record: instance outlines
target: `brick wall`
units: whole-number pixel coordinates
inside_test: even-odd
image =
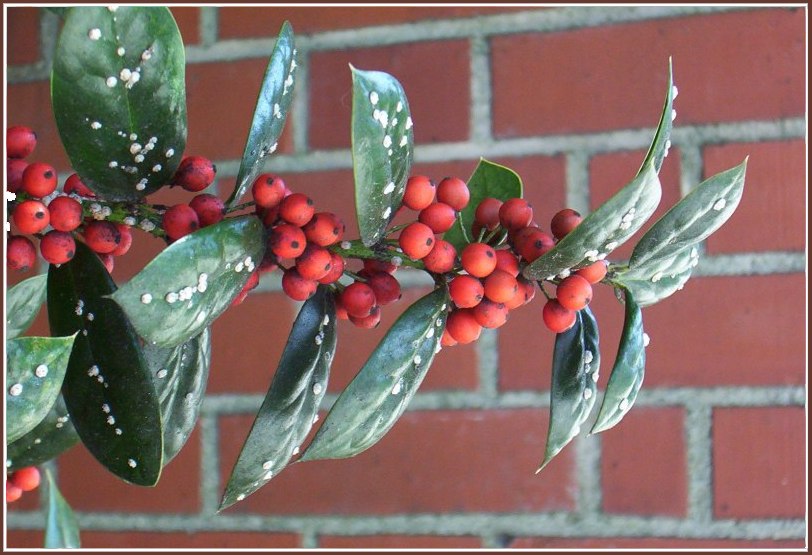
[[[540,329],[540,302],[518,311],[506,326],[472,346],[444,350],[404,417],[378,445],[355,459],[294,465],[252,497],[219,515],[214,514],[223,486],[280,355],[297,307],[280,293],[278,276],[269,275],[243,305],[229,310],[214,326],[212,375],[197,431],[154,490],[125,485],[105,472],[80,446],[61,457],[57,468],[63,493],[78,511],[86,547],[141,547],[730,548],[804,547],[805,543],[805,357],[806,241],[805,10],[801,8],[663,7],[180,8],[174,10],[188,48],[189,152],[211,156],[219,167],[217,190],[226,197],[234,179],[263,70],[282,20],[290,19],[297,33],[301,69],[294,104],[279,152],[266,165],[323,206],[353,221],[348,64],[392,72],[405,86],[415,123],[415,174],[468,176],[481,155],[518,170],[541,223],[566,204],[582,211],[593,208],[634,176],[661,108],[668,56],[672,56],[679,91],[674,146],[662,172],[664,209],[706,177],[750,157],[745,194],[737,213],[707,244],[695,276],[680,294],[644,311],[650,343],[645,386],[634,409],[619,427],[599,436],[580,437],[539,475],[534,475],[546,435],[552,335]],[[29,7],[8,9],[8,122],[35,126],[43,140],[37,155],[68,170],[50,112],[48,75],[57,21]],[[342,324],[327,405],[354,374],[385,330],[364,331]],[[9,546],[41,546],[42,508],[34,495],[8,512]],[[613,357],[622,324],[622,308],[603,287],[592,304],[600,323],[606,361]],[[132,253],[120,261],[113,277],[125,281],[159,249],[158,243],[139,235]],[[426,281],[403,271],[409,301],[425,291]],[[156,202],[188,199],[178,193],[158,193]],[[391,324],[398,311],[388,309],[383,324]]]

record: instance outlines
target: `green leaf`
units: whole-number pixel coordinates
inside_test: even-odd
[[[169,182],[181,159],[186,144],[185,53],[180,32],[168,8],[160,7],[123,6],[113,10],[103,6],[73,8],[67,13],[56,49],[51,80],[52,105],[60,137],[73,166],[87,186],[102,197],[113,200],[139,200]]]
[[[618,271],[612,278],[612,282],[632,292],[637,304],[641,307],[649,306],[666,298],[682,288],[690,277],[693,269],[698,263],[698,251],[696,247],[687,247],[668,258],[651,260],[646,264],[637,268]]]
[[[609,429],[618,424],[634,403],[642,385],[645,369],[645,348],[642,317],[642,313],[631,292],[627,290],[625,294],[625,317],[624,326],[615,362],[606,389],[597,419],[590,433],[598,433]]]
[[[201,334],[178,346],[168,349],[150,345],[145,346],[144,353],[160,403],[161,419],[163,434],[163,461],[164,467],[174,458],[186,442],[194,429],[204,397],[210,366],[211,351],[210,331],[207,327]]]
[[[697,244],[709,236],[725,223],[737,208],[743,192],[747,160],[738,166],[717,174],[703,182],[676,204],[647,231],[636,245],[629,262],[629,268],[645,267],[655,261],[672,258],[674,254]]]
[[[663,109],[656,132],[639,172],[643,172],[646,167],[649,163],[653,163],[656,172],[659,173],[661,167],[670,147],[670,136],[673,125],[673,121],[675,114],[673,111],[673,103],[675,96],[675,88],[673,84],[672,60],[669,56],[668,77],[668,87]]]
[[[50,12],[63,19],[64,19],[70,9],[69,7],[61,7],[50,6],[42,8]]]
[[[251,185],[262,169],[265,156],[277,150],[277,142],[282,132],[293,96],[294,82],[294,73],[296,68],[293,30],[289,22],[285,21],[278,36],[265,73],[255,108],[250,130],[237,176],[235,188],[226,203],[229,207],[234,205]]]
[[[320,286],[316,294],[305,302],[293,326],[274,378],[233,469],[220,505],[220,510],[224,509],[256,491],[284,469],[308,434],[315,421],[319,406],[326,391],[330,368],[336,346],[336,321],[334,301],[328,288]]]
[[[395,78],[385,72],[357,70],[351,66],[353,79],[352,146],[356,209],[360,237],[365,246],[370,246],[384,239],[384,232],[401,203],[413,156],[413,132],[409,106],[402,86]]]
[[[447,289],[437,289],[415,302],[395,322],[358,373],[336,401],[301,460],[331,459],[352,457],[369,448],[380,440],[396,422],[419,387],[429,368],[438,349],[446,321]]]
[[[524,269],[523,274],[526,278],[533,280],[551,279],[563,271],[591,263],[603,258],[631,237],[648,219],[657,207],[661,197],[661,186],[653,164],[648,164],[643,172],[636,177],[627,185],[585,218],[577,227],[558,242],[555,247],[541,256]]]
[[[78,521],[72,509],[60,492],[50,471],[46,469],[48,503],[44,547],[50,549],[77,548],[81,547]]]
[[[537,472],[541,471],[572,439],[580,433],[580,427],[589,416],[595,402],[597,385],[596,378],[600,363],[598,324],[588,307],[577,313],[575,325],[568,330],[556,336],[553,359],[550,417],[544,459]]]
[[[115,290],[115,285],[97,255],[81,242],[77,242],[76,254],[71,261],[58,267],[51,265],[48,276],[48,312],[52,335],[68,335],[78,331],[62,390],[71,419],[83,443],[99,462],[120,478],[137,485],[155,485],[162,469],[162,440],[159,402],[144,357],[139,339],[121,309],[104,296]]]
[[[6,344],[6,378],[7,442],[14,442],[29,432],[44,419],[57,399],[64,378],[75,336],[75,334],[68,337],[27,337],[8,340]]]
[[[231,301],[240,291],[263,256],[266,243],[264,228],[261,221],[252,215],[226,219],[219,223],[199,230],[176,241],[158,255],[140,272],[110,297],[121,306],[140,335],[149,341],[163,347],[174,347],[199,334],[230,306]]]
[[[63,397],[59,395],[54,405],[42,421],[33,429],[25,435],[12,443],[8,444],[7,455],[8,470],[14,470],[31,466],[37,466],[54,458],[73,446],[80,440],[73,425],[70,421]]]
[[[41,274],[22,281],[7,291],[7,305],[6,312],[7,324],[6,339],[12,339],[19,336],[28,329],[38,313],[42,304],[45,300],[47,274]]]
[[[459,214],[454,226],[442,237],[447,241],[453,244],[458,251],[474,240],[470,235],[476,209],[480,202],[487,197],[497,198],[503,201],[513,198],[521,198],[523,194],[523,187],[521,179],[514,171],[506,167],[481,158],[476,168],[467,183],[470,193],[469,203]]]

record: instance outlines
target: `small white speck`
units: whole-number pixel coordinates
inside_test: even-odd
[[[95,121],[90,124],[90,127],[95,130],[100,129],[102,126],[101,122]]]
[[[585,400],[589,400],[592,397],[593,393],[591,389],[585,389],[583,393],[583,396]]]
[[[9,202],[16,200],[17,196],[15,193],[8,191],[6,191],[6,201]]]
[[[103,403],[101,408],[104,413],[109,414],[111,410],[108,404],[106,402],[104,405]]]
[[[140,298],[140,299],[143,304],[147,304],[151,303],[152,299],[152,295],[148,293],[144,293]]]
[[[317,335],[316,337],[315,335],[314,341],[316,345],[321,345],[323,341],[323,339],[321,335]]]
[[[112,76],[111,76],[106,79],[106,85],[111,88],[115,87],[118,81],[116,77]]]
[[[272,471],[268,471],[263,477],[263,480],[268,481],[266,480],[270,480],[273,476],[273,472]]]
[[[142,146],[138,143],[132,143],[129,149],[130,153],[134,155],[138,153],[142,150]]]
[[[47,375],[49,370],[47,366],[43,364],[40,364],[35,370],[35,375],[39,378],[45,378]]]
[[[240,501],[244,500],[246,496],[244,495],[246,494],[240,494],[237,496],[237,500]]]
[[[142,163],[144,160],[144,156],[143,154],[139,154],[134,157],[134,162],[137,163]]]
[[[378,103],[379,99],[379,96],[377,92],[374,91],[370,92],[369,97],[370,103],[374,106]]]
[[[403,382],[401,378],[396,384],[393,388],[392,391],[392,395],[398,395],[400,392],[402,388]]]
[[[137,462],[133,459],[128,459],[127,464],[132,468],[136,468],[137,464]]]
[[[165,298],[166,302],[171,304],[176,302],[180,299],[178,293],[174,292],[170,292],[166,294]]]
[[[671,114],[671,119],[673,122],[676,118],[677,117],[677,113],[675,109],[672,109]]]
[[[628,399],[624,398],[620,401],[619,405],[619,409],[622,411],[626,411],[629,407],[629,403]]]
[[[292,455],[297,455],[300,451],[300,447],[298,446],[294,448],[292,452]]]
[[[584,253],[584,257],[588,259],[593,262],[597,260],[596,256],[597,257],[599,253],[597,250],[590,250]]]
[[[280,106],[278,103],[274,103],[273,108],[273,116],[279,119],[281,119],[282,115],[281,113]]]
[[[403,262],[402,258],[398,256],[393,256],[390,261],[393,265],[397,267],[401,266]]]
[[[101,37],[101,33],[100,29],[96,28],[94,28],[90,30],[89,29],[88,36],[91,40],[96,41],[100,39]]]
[[[391,213],[391,207],[387,207],[382,214],[382,217],[385,219],[389,218],[389,217]]]
[[[42,440],[40,439],[42,438],[35,438],[34,442],[33,443],[38,445],[39,444],[40,444]]]
[[[352,246],[350,242],[348,241],[342,241],[340,245],[343,250],[349,250],[351,247]]]
[[[108,167],[110,168],[114,168],[118,167],[118,162],[116,161],[111,161],[108,163]]]
[[[428,332],[426,333],[426,337],[428,338],[432,338],[434,335],[434,328],[432,327],[433,328],[429,328]]]
[[[713,204],[712,208],[716,211],[720,211],[724,208],[726,204],[726,200],[724,198],[720,198]]]
[[[131,70],[127,68],[123,68],[120,72],[119,74],[119,78],[123,81],[128,81],[130,80],[132,76],[132,72]]]
[[[383,145],[385,148],[389,148],[392,144],[392,140],[390,136],[389,135],[385,135],[383,141]]]
[[[271,460],[267,460],[269,461],[265,461],[262,466],[263,470],[270,470],[273,466],[274,462]]]
[[[403,147],[407,145],[408,143],[408,139],[405,135],[401,137],[399,144],[400,147]]]
[[[124,47],[119,47],[117,50],[117,52],[118,56],[122,57],[125,55],[126,51]]]
[[[413,361],[415,365],[419,365],[422,361],[422,358],[418,355],[414,357]]]
[[[161,379],[165,378],[168,374],[168,370],[164,368],[161,368],[156,374],[156,376],[160,379]]]
[[[200,293],[204,293],[207,289],[207,282],[203,281],[204,282],[199,282],[197,286],[197,291]]]
[[[55,425],[55,427],[59,429],[63,427],[65,425],[61,422],[57,422]]]
[[[570,275],[571,271],[569,268],[566,268],[559,273],[557,277],[560,279],[564,279]]]
[[[403,109],[403,105],[401,101],[398,101],[397,105],[396,106],[396,112],[400,113]]]
[[[127,87],[125,88],[131,89],[140,79],[140,71],[136,70],[136,71],[132,73],[129,79],[128,78],[125,86]]]
[[[584,363],[589,365],[592,361],[594,357],[593,353],[589,350],[585,350],[584,355]]]
[[[678,89],[676,85],[672,85],[671,91],[672,95],[672,99],[676,98],[677,97],[679,93]]]
[[[413,121],[411,117],[407,117],[406,122],[405,129],[411,129],[413,125]]]
[[[75,310],[76,315],[81,315],[83,314],[84,302],[80,299],[77,303]]]
[[[23,392],[23,388],[22,384],[17,383],[12,385],[9,389],[9,394],[12,396],[18,396]]]
[[[442,318],[437,318],[435,321],[436,326],[438,327],[442,326],[443,323]]]
[[[643,336],[643,346],[646,347],[650,344],[650,336],[646,333],[644,331]]]
[[[613,242],[607,243],[605,247],[605,248],[607,251],[611,251],[618,247],[618,243],[614,241]]]
[[[115,423],[115,418],[111,415],[107,417],[106,421],[108,425],[114,425]]]
[[[690,257],[693,258],[697,258],[698,256],[698,251],[696,247],[693,247],[690,252]]]
[[[654,283],[658,282],[663,277],[663,273],[661,272],[656,272],[651,278],[651,282]]]
[[[621,230],[626,230],[630,228],[631,226],[631,221],[622,221],[618,228]]]
[[[238,273],[242,272],[244,266],[243,262],[238,262],[235,266],[234,271]]]
[[[146,181],[143,179],[136,184],[135,188],[140,191],[144,190],[146,187]]]
[[[314,383],[312,387],[312,390],[314,395],[318,395],[323,391],[323,387],[322,384],[318,383]]]
[[[115,428],[115,434],[121,436],[123,432],[122,431],[120,428]]]
[[[153,166],[152,171],[156,173],[161,171],[162,169],[162,165],[160,164],[155,164],[157,165]]]
[[[147,61],[148,60],[152,57],[152,53],[151,49],[147,49],[142,52],[141,56],[141,60],[143,61]]]
[[[174,154],[175,153],[174,149],[170,148],[166,150],[165,153],[166,158],[171,158]]]
[[[96,365],[92,365],[88,371],[88,376],[90,377],[94,377],[99,375],[99,367]]]
[[[317,413],[314,417],[312,422],[315,424],[317,421],[318,423],[319,417]]]
[[[387,152],[388,156],[392,156],[394,151],[390,147]]]
[[[145,219],[140,222],[139,227],[143,230],[147,232],[149,232],[155,229],[155,224],[149,220]]]
[[[434,350],[435,354],[439,353],[442,349],[442,346],[440,342],[437,342],[437,343]]]
[[[597,261],[604,260],[607,256],[608,253],[600,253],[596,258]]]

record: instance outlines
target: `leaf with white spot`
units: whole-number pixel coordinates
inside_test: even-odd
[[[444,235],[443,239],[451,243],[459,252],[467,244],[477,239],[471,235],[476,209],[483,199],[490,197],[505,201],[511,198],[521,198],[523,194],[523,187],[521,179],[517,173],[506,167],[481,158],[478,164],[467,183],[470,194],[469,202],[463,210],[458,213],[455,223],[451,229]]]
[[[17,440],[7,445],[7,460],[12,462],[9,471],[32,466],[37,466],[54,458],[75,445],[79,441],[79,437],[69,418],[63,396],[59,395],[52,408],[41,422],[29,432]]]
[[[696,248],[690,246],[666,258],[651,260],[643,266],[632,269],[626,268],[616,271],[610,281],[632,292],[636,302],[641,307],[649,306],[663,300],[682,288],[690,277],[694,267],[698,264],[698,253]]]
[[[177,455],[194,430],[203,400],[209,374],[211,353],[210,331],[207,327],[201,334],[178,346],[168,349],[150,345],[145,346],[144,353],[160,403],[163,434],[163,461],[164,467]]]
[[[115,285],[98,256],[83,243],[77,242],[76,254],[70,262],[49,268],[47,302],[50,327],[53,335],[66,335],[79,332],[75,339],[62,388],[62,392],[72,421],[83,443],[97,460],[119,478],[138,485],[152,486],[157,482],[162,468],[162,440],[160,408],[139,339],[122,310],[105,296],[115,291]]]
[[[250,275],[262,260],[266,244],[265,231],[261,221],[252,215],[226,219],[214,225],[203,228],[176,241],[160,253],[140,272],[110,296],[121,306],[140,336],[162,347],[174,347],[199,334],[227,309],[246,283]]]
[[[661,260],[672,258],[674,254],[701,242],[721,227],[730,217],[739,205],[743,192],[747,159],[742,164],[713,176],[704,181],[677,203],[648,230],[636,245],[629,262],[630,269],[646,267]]]
[[[47,514],[45,528],[45,535],[44,548],[49,549],[65,549],[81,547],[78,519],[70,506],[60,492],[50,470],[46,469],[45,473],[47,485]]]
[[[164,7],[122,6],[113,12],[104,6],[74,7],[67,12],[55,52],[51,81],[53,111],[60,137],[73,167],[87,186],[100,196],[108,199],[135,201],[155,191],[170,181],[181,159],[186,144],[185,51],[178,27],[169,9]]]
[[[667,92],[661,117],[659,121],[658,126],[647,153],[639,171],[642,172],[649,163],[653,163],[656,172],[659,173],[661,167],[670,147],[670,135],[672,130],[674,113],[673,110],[673,104],[675,96],[675,89],[673,85],[673,75],[671,58],[669,57],[667,88]]]
[[[358,373],[336,401],[301,460],[334,459],[352,457],[371,447],[381,439],[397,421],[418,389],[436,354],[446,323],[448,296],[447,289],[438,288],[412,304],[395,322]]]
[[[332,294],[327,287],[320,286],[315,294],[304,303],[294,324],[270,387],[258,412],[229,479],[220,506],[222,510],[253,493],[284,469],[313,426],[321,401],[326,392],[329,372],[336,346],[336,315]]]
[[[7,320],[6,339],[12,339],[17,337],[27,330],[37,315],[46,297],[46,274],[40,274],[20,282],[7,291],[7,301],[6,316]]]
[[[296,66],[293,30],[289,22],[285,21],[278,36],[265,73],[255,108],[251,125],[236,180],[236,186],[225,205],[230,206],[235,205],[262,170],[265,156],[275,151],[277,147],[277,142],[283,130],[289,108],[293,97],[294,81]]]
[[[6,420],[7,442],[13,442],[19,439],[38,425],[50,411],[57,399],[64,378],[74,341],[75,335],[65,337],[27,337],[11,339],[6,342]]]
[[[625,321],[615,362],[613,366],[596,422],[594,424],[590,433],[597,433],[605,431],[618,424],[635,402],[643,381],[645,369],[645,348],[643,328],[642,313],[631,292],[627,290],[625,294]]]
[[[380,242],[384,237],[384,232],[401,204],[413,157],[413,132],[409,106],[402,85],[389,74],[377,71],[364,71],[351,67],[353,83],[352,136],[352,149],[355,190],[356,213],[361,239],[366,247]]]
[[[588,417],[595,402],[597,386],[594,377],[600,366],[599,335],[597,322],[588,307],[577,312],[575,325],[565,332],[557,334],[554,348],[551,391],[550,417],[544,459],[537,472],[541,471],[565,446],[580,433],[580,428]]]
[[[534,280],[544,280],[557,275],[563,271],[590,264],[625,242],[645,223],[655,210],[661,198],[661,186],[654,166],[649,163],[643,172],[594,211],[583,219],[581,223],[565,236],[550,250],[531,263],[524,269],[523,274],[526,278]]]

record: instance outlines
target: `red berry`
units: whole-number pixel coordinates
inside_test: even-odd
[[[451,280],[449,284],[449,292],[452,300],[457,307],[462,308],[469,308],[474,307],[480,303],[484,295],[484,287],[480,281],[475,277],[467,275],[458,275]]]
[[[188,204],[197,214],[200,227],[206,227],[218,223],[223,220],[226,210],[224,202],[218,197],[211,194],[203,193],[195,196]]]
[[[486,197],[480,202],[475,211],[474,219],[475,223],[490,230],[495,229],[499,224],[499,212],[503,203],[501,200],[491,197]]]
[[[496,254],[494,249],[485,243],[470,243],[462,250],[461,257],[461,262],[464,269],[470,275],[483,278],[491,274],[494,270],[496,266]]]
[[[172,184],[181,187],[190,192],[198,192],[206,188],[213,183],[216,173],[216,166],[207,158],[199,156],[188,156],[183,158],[176,171],[172,179]]]
[[[30,199],[22,202],[16,206],[12,215],[13,222],[22,233],[31,234],[37,233],[47,227],[50,221],[50,214],[48,209],[41,201]]]
[[[31,129],[25,126],[13,126],[8,128],[7,127],[6,138],[7,158],[24,158],[30,155],[36,147],[37,141],[36,133]]]
[[[306,248],[300,256],[296,258],[295,265],[300,277],[311,280],[319,280],[328,274],[332,267],[332,257],[330,251],[316,244],[307,244]]]
[[[295,268],[291,268],[284,271],[282,279],[282,287],[284,292],[293,300],[302,301],[306,300],[312,296],[316,291],[318,286],[318,282],[301,277],[298,273]]]
[[[385,261],[373,259],[363,259],[363,269],[367,271],[372,272],[383,271],[391,274],[395,273],[398,267],[394,264]]]
[[[22,180],[22,189],[29,194],[35,197],[42,198],[47,196],[55,191],[58,183],[56,170],[48,164],[39,162],[35,162],[28,165],[23,173]]]
[[[265,227],[271,227],[276,224],[279,220],[279,207],[268,208],[268,209],[257,206],[256,208],[258,217],[262,220]]]
[[[6,481],[6,499],[7,503],[12,503],[20,499],[23,493],[21,489],[13,485],[10,481]]]
[[[529,281],[522,277],[517,278],[518,288],[517,294],[511,299],[505,303],[508,308],[512,310],[530,302],[535,297],[535,287],[534,282]]]
[[[539,228],[533,227],[526,227],[519,230],[514,236],[513,243],[516,251],[518,251],[522,258],[528,262],[532,262],[548,251],[552,249],[555,245],[553,238]]]
[[[422,260],[423,263],[428,271],[436,273],[446,273],[452,271],[455,264],[457,252],[454,246],[450,243],[441,239],[437,239],[433,248]]]
[[[293,193],[282,200],[279,206],[280,209],[279,214],[283,220],[298,227],[301,227],[308,223],[315,213],[314,201],[306,195],[301,193]]]
[[[320,212],[314,214],[312,218],[302,228],[307,238],[307,240],[321,246],[329,246],[336,243],[342,239],[346,228],[345,224],[341,218],[335,214],[330,212]]]
[[[484,288],[485,296],[492,301],[499,303],[504,303],[510,301],[519,290],[518,282],[514,276],[507,272],[496,269],[484,280]]]
[[[478,339],[481,333],[482,327],[477,321],[472,309],[459,309],[451,312],[447,319],[446,329],[451,337],[460,344],[468,344]]]
[[[367,279],[367,283],[373,290],[375,297],[376,304],[382,306],[395,302],[401,298],[401,289],[399,281],[395,277],[388,273],[384,272],[377,272],[369,275]]]
[[[76,173],[74,173],[66,179],[63,188],[63,192],[66,194],[74,193],[84,197],[96,197],[95,193],[84,184]]]
[[[421,210],[418,217],[418,221],[430,227],[435,234],[443,233],[449,230],[454,225],[456,218],[456,211],[450,205],[440,202],[436,202]]]
[[[279,258],[297,258],[303,253],[307,245],[305,234],[299,227],[289,224],[281,224],[273,227],[269,235],[268,246],[275,255]]]
[[[28,271],[36,262],[36,250],[34,244],[29,238],[19,235],[9,237],[7,245],[7,264],[9,268],[19,271]]]
[[[119,244],[110,254],[114,256],[121,256],[127,253],[132,245],[133,238],[130,226],[120,223],[115,223],[116,227],[120,233],[121,237]]]
[[[422,210],[431,204],[435,198],[436,186],[434,182],[426,176],[417,175],[410,177],[407,181],[402,202],[402,204],[413,210]]]
[[[177,240],[196,231],[200,226],[197,214],[193,208],[186,204],[176,204],[167,209],[163,216],[162,224],[163,228],[167,235],[171,240]]]
[[[9,481],[15,486],[19,488],[24,492],[32,491],[40,485],[41,477],[40,472],[36,466],[28,466],[15,471],[9,476]]]
[[[244,291],[240,291],[237,295],[232,301],[230,305],[231,306],[237,306],[241,304],[247,298],[248,294],[248,292]]]
[[[345,266],[345,262],[344,258],[337,254],[331,252],[331,267],[330,272],[317,281],[323,284],[328,284],[335,283],[343,274]]]
[[[368,315],[364,317],[359,317],[348,315],[348,319],[355,325],[360,328],[369,329],[375,328],[379,325],[381,318],[381,308],[378,306],[373,307]]]
[[[579,212],[569,208],[566,208],[556,213],[552,218],[550,227],[551,231],[556,238],[560,240],[575,228],[583,219]]]
[[[252,195],[257,205],[266,208],[272,208],[277,206],[285,196],[286,188],[285,182],[280,178],[269,173],[265,173],[258,176],[255,180],[252,186]]]
[[[560,333],[569,329],[574,325],[576,318],[576,312],[564,307],[555,299],[549,299],[545,305],[542,312],[543,321],[548,328],[555,333]]]
[[[344,289],[341,295],[341,304],[346,310],[350,317],[363,318],[369,315],[376,302],[374,290],[367,284],[360,282],[353,282]]]
[[[533,210],[531,205],[525,199],[519,198],[511,198],[504,202],[500,208],[499,213],[499,219],[502,226],[509,230],[517,230],[528,226],[532,222],[533,216]]]
[[[14,193],[18,192],[22,186],[22,177],[24,172],[28,165],[28,163],[21,159],[8,159],[7,162],[6,178],[7,184],[7,190]]]
[[[115,266],[115,256],[111,253],[107,253],[103,254],[97,253],[98,258],[99,258],[107,270],[108,274],[112,274]]]
[[[457,345],[457,341],[450,335],[446,327],[443,332],[441,339],[441,346],[445,347]]]
[[[487,299],[483,299],[477,306],[472,309],[475,319],[482,327],[489,328],[496,328],[500,327],[506,323],[509,311],[505,304],[491,301]]]
[[[246,294],[255,288],[256,288],[259,283],[259,271],[255,270],[250,274],[248,279],[240,291]]]
[[[66,196],[61,196],[52,200],[48,206],[50,214],[50,224],[55,230],[69,232],[74,230],[80,226],[82,222],[82,207],[80,203],[73,198]]]
[[[589,265],[576,271],[575,274],[584,278],[591,284],[595,284],[601,281],[606,276],[608,265],[605,260],[599,260]]]
[[[71,260],[75,253],[76,247],[74,238],[72,233],[54,230],[51,230],[43,236],[40,242],[40,251],[44,259],[51,264],[62,264]]]
[[[496,250],[497,265],[496,263],[496,270],[501,270],[509,273],[514,277],[518,276],[520,271],[518,259],[509,249]]]
[[[466,183],[460,179],[455,177],[447,177],[441,180],[437,188],[437,197],[438,201],[450,205],[454,210],[459,211],[463,210],[467,205],[470,199],[470,192]]]
[[[121,234],[116,225],[108,221],[92,221],[85,226],[84,233],[85,242],[94,252],[102,254],[111,253],[117,248],[121,241]]]
[[[560,304],[566,308],[573,310],[580,310],[587,306],[591,300],[592,296],[592,286],[586,279],[578,275],[572,275],[562,280],[559,284],[556,291],[556,296]]]
[[[400,247],[407,256],[414,260],[418,260],[423,258],[431,252],[435,242],[434,233],[431,228],[424,224],[419,222],[413,222],[403,229],[399,236],[398,242]]]

